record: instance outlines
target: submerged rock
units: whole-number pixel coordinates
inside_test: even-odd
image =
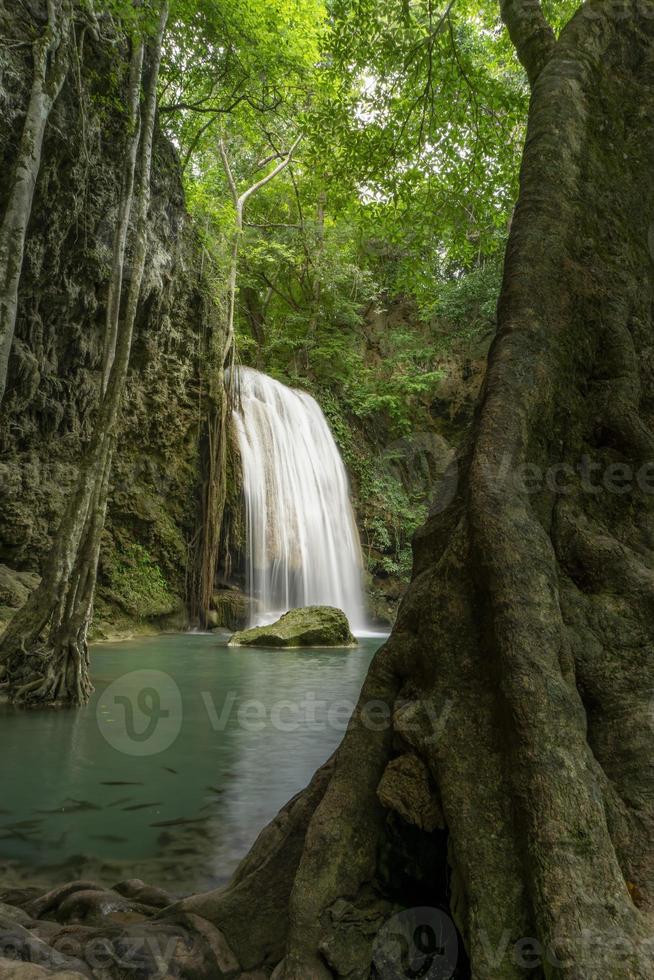
[[[357,645],[357,641],[351,632],[347,618],[341,610],[331,606],[310,606],[291,610],[271,625],[256,627],[235,633],[229,642],[229,646],[291,647],[353,647]]]

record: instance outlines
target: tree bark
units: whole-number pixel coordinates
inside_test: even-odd
[[[289,150],[271,171],[239,195],[229,162],[224,142],[221,137],[219,144],[219,149],[235,209],[235,218],[226,294],[226,330],[224,360],[224,367],[231,365],[234,345],[235,313],[237,292],[238,264],[241,239],[243,232],[244,209],[247,202],[251,197],[287,168],[302,138],[301,133]]]
[[[22,608],[14,616],[0,640],[0,678],[13,703],[81,705],[87,701],[92,689],[89,673],[87,633],[91,619],[102,531],[104,524],[117,421],[126,381],[134,326],[145,266],[152,152],[161,48],[169,8],[162,4],[157,35],[153,41],[148,78],[142,112],[139,173],[136,189],[136,228],[130,280],[124,313],[113,342],[105,348],[111,363],[103,378],[103,391],[91,443],[80,468],[78,484],[66,510],[39,585]],[[123,199],[120,204],[114,259],[121,266],[111,275],[110,298],[117,312],[120,306],[124,247],[122,223],[133,205]],[[137,79],[139,91],[143,53],[140,42],[134,42],[130,74],[130,93],[133,98]],[[134,166],[136,157],[131,152],[136,119],[131,117],[128,140],[127,167]],[[133,194],[134,179],[126,172],[121,193]],[[107,318],[108,329],[114,323]],[[131,102],[132,114],[137,106]]]
[[[654,122],[654,3],[627,0],[619,7],[593,1],[583,6],[555,43],[537,59],[519,197],[506,254],[498,327],[472,432],[459,461],[456,497],[416,536],[414,577],[390,640],[375,657],[345,739],[327,770],[265,830],[227,889],[183,901],[176,912],[202,916],[224,931],[244,970],[277,965],[274,980],[306,980],[375,976],[369,932],[398,907],[442,902],[432,851],[447,851],[446,897],[466,947],[474,980],[511,980],[525,974],[514,943],[533,936],[542,946],[533,976],[641,980],[652,975],[654,804],[652,693],[654,689],[654,509],[651,491],[654,437],[651,219],[654,214],[654,144],[647,136]],[[403,796],[394,775],[402,765],[423,774],[434,812],[443,816],[444,830],[426,829],[415,799]],[[388,709],[391,725],[371,725],[370,710],[375,703]],[[384,774],[396,797],[379,787]]]
[[[18,288],[22,269],[26,234],[31,212],[35,188],[40,168],[44,135],[50,112],[62,88],[68,68],[69,42],[72,17],[71,4],[66,0],[47,0],[48,23],[42,35],[32,45],[33,67],[33,79],[16,164],[11,180],[8,199],[0,230],[0,405],[3,401],[6,388],[9,359],[14,336],[18,301]]]
[[[555,45],[555,34],[544,16],[539,0],[500,0],[501,14],[517,53],[518,57],[526,72],[532,88],[541,71],[550,59]]]
[[[128,137],[127,141],[118,218],[114,236],[112,263],[112,273],[107,300],[102,392],[106,392],[114,359],[119,328],[120,306],[124,269],[124,260],[134,193],[134,182],[138,149],[141,135],[141,118],[139,108],[142,78],[144,45],[141,39],[135,39],[131,59],[128,92]]]
[[[258,349],[262,348],[265,343],[265,311],[266,303],[262,301],[258,292],[253,286],[248,285],[241,288],[246,316],[249,325],[252,338],[257,345]],[[269,288],[268,293],[271,292]]]

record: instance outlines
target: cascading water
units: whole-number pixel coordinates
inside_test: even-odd
[[[239,397],[234,419],[242,463],[246,518],[248,587],[254,599],[252,622],[266,622],[290,608],[308,605],[331,605],[343,609],[354,628],[364,626],[361,580],[361,548],[350,501],[347,474],[325,417],[316,401],[307,393],[290,388],[251,368],[238,368],[237,384]]]

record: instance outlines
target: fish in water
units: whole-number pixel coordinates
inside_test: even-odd
[[[1,841],[13,839],[32,844],[34,843],[33,835],[36,831],[26,831],[12,830],[0,837]]]
[[[100,783],[100,785],[109,786],[140,786],[145,785],[141,782],[135,781],[104,781]]]
[[[83,800],[78,800],[73,798],[69,798],[64,801],[63,808],[69,812],[76,812],[94,810],[100,810],[101,807],[89,801]]]
[[[45,838],[38,834],[38,836],[33,836],[38,831],[28,831],[25,833],[15,833],[16,838],[20,840],[28,843],[37,850],[49,850],[60,849],[63,847],[68,836],[67,830],[61,834],[59,838]]]
[[[142,803],[129,806],[123,807],[123,812],[131,811],[135,811],[145,809],[163,805],[159,800],[158,802]]]
[[[133,800],[133,797],[125,797],[108,804],[109,807],[114,808],[129,803]]]
[[[15,829],[31,828],[35,827],[40,824],[44,822],[42,818],[34,820],[26,820],[20,821],[5,825],[4,829],[12,830]]]
[[[178,771],[172,768],[165,766],[164,765],[163,769],[168,772],[172,774],[179,774]]]
[[[223,788],[211,786],[206,786],[205,788],[206,790],[215,794],[220,795],[225,792],[225,789]]]
[[[105,835],[100,835],[92,836],[91,839],[102,842],[113,843],[127,843],[127,838],[115,835],[109,834]]]
[[[151,823],[150,826],[155,828],[164,827],[184,826],[188,826],[205,822],[204,818],[193,819],[180,817],[176,819]]]

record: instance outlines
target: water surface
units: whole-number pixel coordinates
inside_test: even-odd
[[[363,637],[357,650],[273,651],[226,647],[226,636],[184,633],[98,646],[92,650],[92,670],[96,691],[88,707],[75,710],[33,712],[0,705],[0,876],[5,880],[34,878],[47,884],[78,875],[114,883],[121,878],[138,876],[180,894],[224,883],[265,824],[292,795],[299,791],[338,745],[380,637]]]

